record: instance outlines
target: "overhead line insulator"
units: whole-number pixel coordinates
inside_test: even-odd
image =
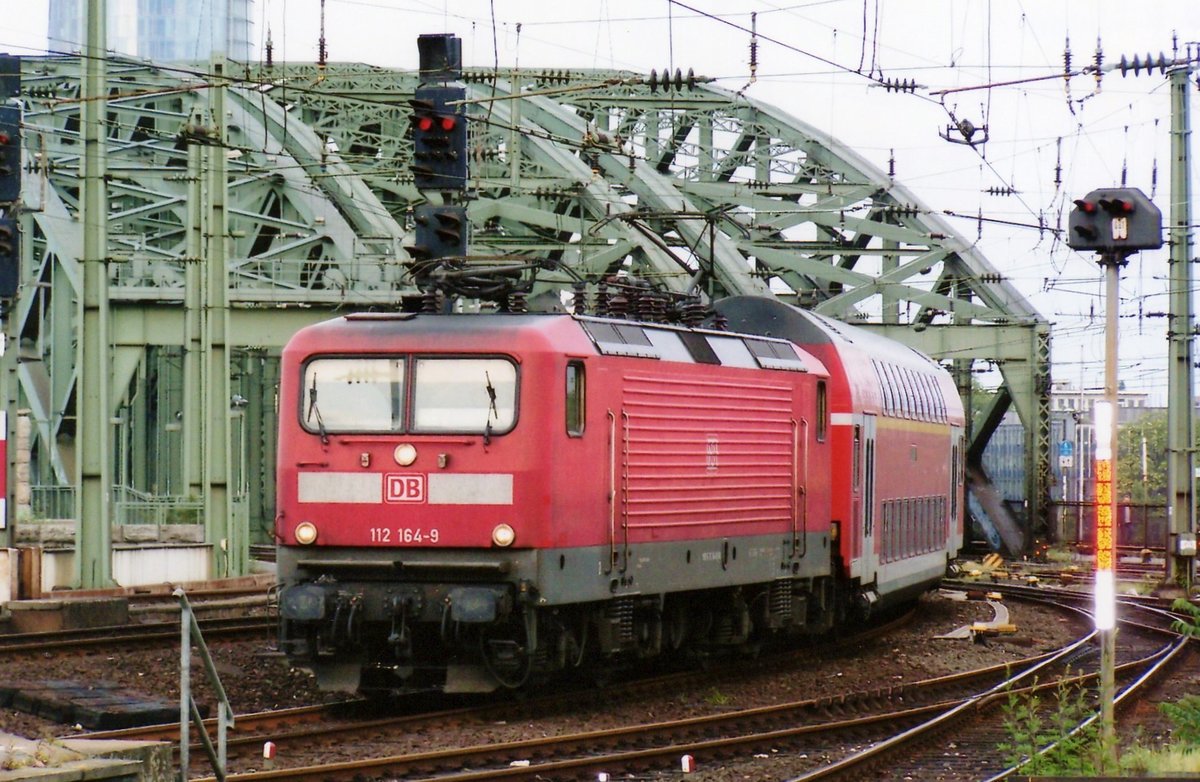
[[[689,68],[685,77],[679,68],[675,70],[673,80],[669,69],[664,69],[660,77],[656,69],[652,69],[649,78],[648,83],[652,93],[661,89],[665,92],[676,91],[681,91],[686,86],[689,91],[694,90],[697,82],[693,69]]]
[[[894,92],[912,94],[922,85],[918,84],[915,79],[883,79],[878,83],[885,88],[887,92]]]
[[[1148,76],[1156,68],[1164,75],[1168,68],[1174,64],[1174,60],[1168,60],[1161,51],[1156,59],[1149,52],[1143,62],[1136,54],[1130,62],[1125,55],[1121,56],[1118,67],[1124,77],[1131,69],[1135,76],[1140,75],[1140,71],[1144,68]]]

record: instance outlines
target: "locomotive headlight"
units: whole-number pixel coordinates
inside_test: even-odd
[[[404,443],[397,446],[394,450],[394,459],[396,463],[402,466],[409,466],[413,464],[417,457],[416,447],[408,443]]]
[[[311,522],[306,521],[301,523],[294,529],[294,536],[297,543],[301,545],[310,545],[315,542],[318,536],[317,527]]]
[[[499,547],[508,547],[515,541],[515,532],[512,527],[507,524],[502,523],[493,528],[492,535],[492,540],[495,545]]]

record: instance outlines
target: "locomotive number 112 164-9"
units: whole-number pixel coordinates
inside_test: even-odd
[[[371,543],[379,543],[386,544],[395,543],[410,544],[431,543],[436,544],[441,536],[438,529],[407,528],[371,527],[369,531],[369,539]]]

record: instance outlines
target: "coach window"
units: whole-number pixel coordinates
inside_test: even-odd
[[[900,405],[897,384],[894,378],[890,365],[885,364],[882,368],[883,370],[883,383],[885,395],[885,410],[887,414],[894,417],[899,416],[900,410]]]
[[[916,411],[913,391],[909,383],[904,369],[900,367],[896,367],[896,372],[900,385],[903,417],[910,419],[915,418]]]
[[[874,448],[875,442],[873,438],[867,438],[865,452],[864,522],[864,533],[869,536],[873,530],[875,487],[875,459]]]
[[[905,378],[905,383],[911,396],[912,412],[913,419],[918,420],[925,420],[925,410],[924,401],[918,381],[918,374],[907,368],[903,370]]]
[[[890,397],[891,415],[895,417],[902,417],[904,413],[903,397],[902,393],[903,389],[897,373],[897,368],[890,364],[885,364],[884,367],[888,380],[888,390]]]
[[[881,391],[883,403],[883,413],[890,415],[892,403],[889,383],[885,373],[885,369],[879,361],[873,361],[874,366]]]
[[[920,420],[927,421],[931,420],[931,405],[924,380],[924,376],[918,372],[913,372],[913,384],[917,395],[919,416]]]
[[[817,409],[816,414],[817,424],[816,437],[818,441],[825,441],[827,433],[828,405],[827,398],[827,386],[825,381],[818,381],[817,386]]]
[[[566,366],[566,431],[569,436],[578,437],[582,435],[584,430],[585,376],[583,362],[573,361]]]
[[[861,457],[860,453],[861,435],[861,427],[856,425],[853,430],[852,465],[852,485],[856,489],[860,486],[861,480]]]
[[[926,412],[926,420],[931,421],[937,421],[937,416],[935,400],[930,381],[930,376],[923,374],[918,374],[918,379],[920,383],[922,395],[925,400]]]

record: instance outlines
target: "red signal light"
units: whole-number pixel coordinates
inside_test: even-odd
[[[423,116],[418,119],[417,126],[420,131],[427,132],[433,128],[434,122],[434,118],[427,116]]]
[[[457,123],[455,117],[451,116],[443,116],[440,119],[441,130],[448,132],[454,130]]]
[[[1092,214],[1096,212],[1097,208],[1095,203],[1082,199],[1077,199],[1073,201],[1079,210],[1087,214]]]
[[[1110,199],[1101,199],[1100,204],[1105,210],[1111,214],[1118,215],[1125,215],[1130,214],[1134,211],[1134,207],[1131,201],[1119,198],[1114,198]]]
[[[11,137],[6,133],[0,131],[0,145],[6,145],[11,142]]]

